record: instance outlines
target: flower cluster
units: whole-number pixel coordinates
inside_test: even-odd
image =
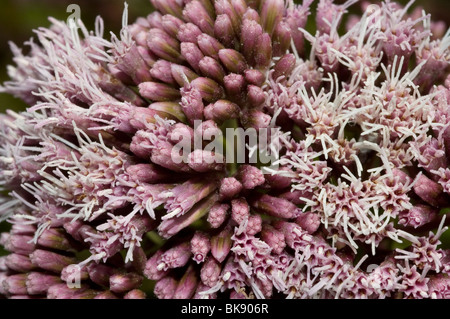
[[[410,10],[413,1],[404,7],[388,0],[374,5],[361,3],[362,15],[345,15],[357,0],[336,4],[331,0],[304,0],[301,5],[289,0],[150,0],[156,11],[129,25],[126,7],[120,34],[105,40],[103,21],[97,18],[94,31],[88,31],[81,21],[68,24],[51,18],[52,27],[36,29],[36,39],[27,42],[27,55],[12,43],[15,65],[9,68],[10,79],[0,89],[26,101],[30,108],[20,113],[9,111],[0,115],[0,219],[11,224],[10,231],[0,235],[0,243],[10,254],[0,258],[0,296],[11,298],[214,298],[446,298],[450,296],[450,251],[441,245],[440,237],[447,231],[445,209],[450,206],[450,65],[450,33],[419,8]],[[250,160],[260,149],[247,146],[244,164],[226,160],[206,145],[214,136],[227,146],[222,134],[227,128],[276,129],[280,143],[275,167]],[[306,30],[307,19],[315,7],[315,30]],[[210,137],[196,144],[197,136]],[[179,154],[186,147],[191,153]]]

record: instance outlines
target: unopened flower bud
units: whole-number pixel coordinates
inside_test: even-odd
[[[165,270],[182,267],[187,264],[192,254],[190,248],[190,242],[185,242],[174,247],[169,249],[162,254],[158,265],[157,266],[157,270]]]
[[[183,17],[188,21],[198,26],[201,31],[210,35],[214,35],[214,21],[205,8],[199,1],[195,0],[186,4],[186,5],[183,11]]]
[[[253,128],[257,130],[263,128],[268,128],[272,119],[271,116],[257,109],[253,109],[246,111],[242,112],[241,117],[241,124],[242,124],[244,128],[248,129],[249,128]]]
[[[204,55],[196,44],[189,42],[184,42],[182,43],[181,44],[181,53],[186,60],[194,70],[198,73],[200,70],[199,64],[202,59],[203,59]]]
[[[147,297],[145,292],[139,289],[133,289],[124,295],[124,299],[146,299]]]
[[[27,274],[14,274],[16,275],[11,275],[6,277],[3,282],[4,289],[10,294],[19,295],[26,295],[27,293],[27,288],[26,284]]]
[[[247,95],[248,101],[251,107],[257,108],[262,107],[266,100],[266,97],[264,92],[260,87],[253,85],[249,85],[247,88],[248,92]]]
[[[181,24],[177,37],[180,42],[187,42],[196,43],[197,41],[198,36],[199,36],[203,33],[200,29],[199,27],[192,23],[186,23],[182,25]]]
[[[230,199],[232,198],[241,192],[243,188],[243,185],[234,177],[227,177],[229,178],[224,178],[221,183],[219,192],[221,196],[225,199]]]
[[[153,65],[150,71],[150,73],[153,78],[170,85],[176,84],[176,82],[173,77],[172,75],[171,68],[171,63],[165,60],[157,60]]]
[[[200,77],[195,79],[191,82],[191,86],[199,91],[203,99],[208,102],[212,102],[217,101],[217,100],[222,98],[224,94],[222,87],[216,82],[212,79],[203,77]]]
[[[183,276],[178,283],[177,287],[174,294],[173,299],[191,299],[194,294],[198,284],[198,278],[195,270],[193,266],[194,265],[190,265]]]
[[[28,272],[34,269],[35,267],[28,256],[14,253],[11,253],[5,257],[5,265],[10,269],[19,272]]]
[[[245,229],[246,234],[253,236],[262,231],[262,219],[260,215],[258,214],[253,214],[249,216],[247,225],[246,230]]]
[[[242,74],[247,68],[247,64],[245,59],[243,55],[237,51],[233,49],[223,49],[218,52],[220,60],[226,68],[230,73]]]
[[[264,224],[262,228],[261,237],[271,248],[273,253],[278,254],[279,254],[283,251],[286,246],[285,237],[283,233],[277,230],[273,227],[267,224]]]
[[[213,287],[214,286],[218,283],[220,277],[221,269],[222,271],[221,264],[215,258],[211,257],[207,259],[207,260],[202,267],[200,273],[200,277],[202,282],[209,287]]]
[[[238,224],[241,224],[250,217],[250,210],[249,206],[247,202],[244,198],[238,198],[240,199],[235,199],[231,201],[231,209],[232,213],[231,214],[232,219]]]
[[[261,71],[254,69],[247,69],[245,72],[245,79],[249,84],[254,85],[260,87],[264,84],[265,80],[265,76]]]
[[[264,194],[257,199],[251,203],[254,208],[262,212],[272,216],[281,218],[290,219],[298,216],[301,210],[297,206],[290,202],[284,199]]]
[[[160,262],[161,257],[163,253],[163,251],[162,250],[158,250],[153,256],[148,259],[144,272],[144,275],[150,280],[159,280],[164,277],[166,276],[169,271],[169,270],[158,269],[158,265]]]
[[[219,100],[213,104],[209,104],[204,111],[204,115],[206,119],[216,121],[214,122],[222,123],[227,120],[237,118],[239,114],[240,109],[238,105],[227,100]]]
[[[190,242],[191,250],[193,256],[192,259],[198,263],[201,263],[205,261],[205,259],[211,248],[211,246],[210,239],[208,235],[202,232],[197,231],[194,235]]]
[[[173,38],[177,38],[178,32],[180,28],[184,23],[182,20],[172,15],[168,14],[162,17],[161,24],[162,29]]]
[[[43,274],[45,273],[34,272],[27,274],[26,279],[27,292],[32,295],[46,294],[49,288],[54,285],[58,284],[62,281],[58,276]]]
[[[65,232],[61,229],[55,228],[51,228],[44,231],[39,237],[37,242],[40,246],[52,249],[60,250],[69,251],[73,249],[71,244],[67,237],[65,236]]]
[[[180,43],[165,32],[160,29],[154,28],[149,31],[147,39],[147,45],[150,50],[158,57],[167,61],[177,63],[184,62],[180,52]]]
[[[219,83],[222,83],[225,75],[225,71],[224,70],[218,61],[210,57],[204,57],[199,63],[199,68],[201,72],[203,75],[212,79]]]
[[[437,210],[430,206],[419,204],[411,208],[411,209],[401,213],[399,216],[399,224],[406,226],[410,226],[416,228],[420,227],[434,220],[439,216]]]
[[[229,16],[225,14],[220,14],[222,15],[217,16],[214,26],[214,34],[217,39],[226,46],[226,47],[231,48],[233,47],[236,39],[235,40],[235,35],[232,23]]]
[[[265,180],[263,172],[254,166],[248,165],[243,165],[239,168],[237,176],[240,182],[241,182],[244,189],[253,189],[264,184]]]
[[[173,299],[178,283],[177,282],[174,278],[170,276],[167,276],[157,281],[154,288],[154,292],[155,296],[159,299]]]
[[[310,234],[312,234],[316,232],[321,224],[320,220],[320,216],[318,214],[310,212],[306,212],[299,215],[296,220],[295,223],[299,225],[303,229]]]
[[[110,286],[110,290],[115,293],[123,293],[134,289],[139,287],[142,283],[143,279],[142,276],[139,275],[135,273],[128,273],[126,274],[117,274],[113,275],[109,278]]]
[[[51,272],[60,273],[64,267],[65,267],[76,262],[76,258],[69,257],[59,254],[45,250],[37,249],[30,256],[31,262],[40,268]]]
[[[414,186],[414,190],[417,195],[423,200],[429,204],[435,207],[439,207],[442,202],[441,196],[443,192],[443,189],[441,185],[433,181],[427,177],[422,173],[415,182]]]
[[[172,101],[180,98],[180,94],[179,90],[172,87],[166,84],[154,82],[144,82],[139,85],[139,91],[142,96],[149,99],[153,101]]]
[[[227,204],[216,204],[210,209],[207,220],[209,224],[210,224],[212,228],[217,228],[221,226],[227,217],[227,213],[230,208],[231,207]]]
[[[160,12],[164,14],[169,14],[179,18],[183,17],[182,16],[182,2],[175,0],[150,0],[153,6]]]
[[[263,2],[261,12],[261,23],[265,31],[270,35],[271,35],[273,31],[277,26],[283,16],[284,9],[284,5],[285,5],[283,0],[267,0]]]
[[[222,262],[223,262],[229,253],[230,252],[232,243],[231,238],[232,234],[231,229],[227,227],[222,232],[215,236],[211,238],[211,252],[214,258],[221,263]]]

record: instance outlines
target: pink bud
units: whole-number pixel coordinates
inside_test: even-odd
[[[271,116],[257,109],[251,109],[241,113],[241,123],[243,127],[247,129],[249,128],[253,128],[257,130],[262,128],[266,128],[269,127],[271,120]]]
[[[275,65],[273,69],[272,78],[275,80],[282,76],[286,77],[287,76],[291,74],[291,73],[294,69],[296,65],[296,59],[294,55],[289,53],[290,54],[285,54]]]
[[[110,290],[115,293],[124,293],[139,287],[141,285],[143,280],[142,276],[139,275],[135,273],[129,273],[125,274],[116,274],[111,276],[109,281],[110,283]]]
[[[219,100],[213,104],[210,104],[205,108],[204,113],[206,119],[216,121],[214,122],[222,123],[229,119],[233,119],[238,117],[240,109],[238,105],[229,101],[225,100]]]
[[[6,278],[3,282],[4,289],[10,294],[21,295],[26,295],[27,293],[27,288],[26,284],[27,274],[17,274],[15,275],[11,275],[7,277]]]
[[[205,261],[205,259],[211,248],[211,245],[209,236],[203,232],[197,231],[194,235],[190,242],[191,250],[193,256],[192,259],[198,263],[201,263]]]
[[[260,24],[253,20],[249,20],[245,19],[242,24],[241,31],[241,39],[242,49],[243,55],[248,63],[253,66],[255,65],[255,56],[259,53],[256,51],[256,47],[259,37],[263,34],[263,30]]]
[[[262,219],[260,215],[258,214],[253,214],[249,216],[246,230],[245,231],[247,235],[253,236],[262,231]]]
[[[297,206],[290,202],[284,199],[264,194],[257,199],[252,202],[252,206],[263,213],[276,217],[289,219],[297,217],[300,212],[300,210]]]
[[[132,165],[127,168],[127,172],[135,183],[158,183],[167,180],[171,173],[163,168],[160,167],[153,164],[135,164],[137,165]]]
[[[287,176],[286,177],[286,173],[288,175],[293,174],[290,176],[294,176],[294,172],[288,168],[281,168],[274,174],[265,174],[265,178],[266,180],[272,188],[279,189],[283,189],[287,188],[291,185],[293,177]]]
[[[178,33],[178,40],[181,42],[188,42],[197,43],[197,39],[202,33],[202,32],[199,28],[199,27],[192,23],[188,23],[181,25],[179,30]]]
[[[234,31],[232,23],[229,16],[225,14],[222,14],[216,17],[214,28],[214,34],[217,39],[226,46],[226,47],[231,48],[233,47],[236,40]]]
[[[254,85],[260,87],[264,84],[265,80],[265,76],[261,71],[254,69],[247,69],[245,72],[245,79],[249,84]]]
[[[195,120],[203,120],[203,112],[204,108],[202,92],[198,89],[190,86],[181,89],[182,98],[180,104],[186,116],[191,124],[193,124]]]
[[[94,264],[89,264],[87,267],[87,272],[88,270],[90,280],[97,284],[101,286],[108,287],[110,282],[109,279],[112,276],[118,273],[118,269],[108,266],[104,264],[100,264],[92,263]]]
[[[183,15],[186,20],[198,26],[201,31],[208,34],[213,35],[214,33],[214,21],[205,8],[199,1],[195,0],[186,4],[186,5],[183,11]]]
[[[154,290],[153,292],[158,299],[172,299],[175,293],[177,286],[177,282],[174,278],[170,276],[166,276],[158,281],[155,285]]]
[[[250,214],[250,210],[249,206],[247,202],[244,198],[238,198],[240,199],[235,199],[231,201],[232,212],[231,216],[234,221],[238,224],[242,223],[249,218]]]
[[[49,288],[54,285],[59,284],[62,280],[57,276],[49,275],[37,272],[34,272],[27,274],[26,284],[27,288],[27,292],[32,295],[46,294]]]
[[[174,294],[173,299],[191,299],[194,294],[197,287],[198,281],[196,272],[193,266],[194,265],[190,265],[183,276],[178,283],[177,287]]]
[[[218,0],[214,2],[215,9],[217,16],[226,14],[229,18],[233,27],[235,34],[239,34],[240,32],[241,18],[237,12],[235,10],[232,4],[227,0]]]
[[[203,54],[196,44],[189,42],[184,42],[182,43],[181,44],[181,53],[186,60],[195,71],[198,72],[200,71],[199,64],[202,59],[204,56]]]
[[[219,99],[223,98],[224,94],[222,87],[216,82],[212,79],[203,77],[200,77],[195,79],[191,82],[191,86],[199,91],[203,99],[208,102],[213,102],[218,100]]]
[[[277,26],[274,31],[273,38],[273,54],[275,57],[282,56],[288,51],[291,45],[291,29],[289,25],[286,21],[281,21]]]
[[[35,245],[32,240],[33,240],[33,236],[11,235],[7,233],[2,233],[0,239],[0,244],[8,251],[20,254],[27,255],[34,251]]]
[[[162,254],[158,265],[157,266],[157,270],[165,270],[182,267],[187,264],[192,254],[190,248],[190,244],[188,241],[183,243],[169,249]]]
[[[150,280],[159,280],[164,277],[168,274],[169,270],[160,270],[158,269],[158,265],[160,262],[161,257],[163,253],[163,251],[162,250],[158,250],[153,256],[148,259],[144,272],[144,275]]]
[[[270,35],[267,33],[263,33],[262,35],[258,37],[257,42],[255,46],[255,68],[262,69],[268,68],[272,60],[272,44]]]
[[[65,232],[61,229],[55,228],[51,228],[44,231],[38,239],[38,245],[48,248],[52,249],[68,251],[73,250],[72,246],[68,239],[65,235]]]
[[[267,224],[264,224],[262,228],[261,237],[271,248],[272,250],[275,254],[279,254],[283,251],[286,246],[285,237],[283,233],[277,230],[271,226]]]
[[[261,23],[265,31],[270,35],[271,35],[273,31],[281,20],[284,14],[284,5],[285,5],[283,0],[267,0],[263,2],[261,12]]]
[[[246,189],[253,189],[264,184],[265,180],[263,172],[254,166],[248,165],[242,165],[239,169],[237,175],[238,178],[245,190]]]
[[[409,210],[402,212],[399,216],[399,224],[406,226],[410,226],[416,228],[420,227],[434,220],[438,217],[438,213],[436,209],[427,205],[417,204]]]
[[[197,40],[197,43],[200,49],[203,53],[204,55],[212,58],[216,60],[219,60],[219,51],[225,48],[223,44],[213,37],[209,35],[204,33],[199,36]]]
[[[69,257],[45,250],[37,249],[31,255],[30,253],[30,258],[33,264],[44,270],[51,271],[51,272],[60,273],[64,267],[65,267],[76,262],[76,258]]]
[[[442,186],[435,182],[430,179],[423,174],[421,174],[417,179],[414,185],[414,190],[417,195],[422,199],[429,204],[433,206],[438,207],[442,204],[442,196],[443,190]]]
[[[211,208],[209,212],[207,221],[208,221],[212,228],[217,228],[221,226],[227,217],[227,212],[230,208],[231,207],[227,204],[216,204]]]
[[[221,271],[221,265],[215,258],[211,257],[207,259],[207,260],[201,268],[200,277],[202,281],[206,286],[211,287],[215,286],[218,283]]]
[[[227,226],[222,232],[215,236],[211,238],[211,252],[214,258],[221,263],[222,262],[223,262],[229,253],[231,249],[232,242],[231,239],[232,233],[231,229]]]
[[[317,213],[307,212],[299,215],[295,222],[297,224],[303,229],[310,234],[312,234],[317,231],[321,223],[320,221],[320,217]]]
[[[177,40],[173,38],[161,29],[154,28],[149,31],[147,39],[147,45],[153,54],[162,59],[166,60],[170,62],[179,63],[184,61],[180,53],[180,44]]]
[[[10,269],[19,272],[28,272],[34,269],[35,267],[28,256],[23,255],[19,254],[14,253],[7,255],[5,259],[5,265]]]
[[[243,76],[239,74],[232,73],[225,76],[224,81],[224,86],[228,97],[233,98],[233,101],[241,101],[244,95],[245,86],[246,86],[245,80]]]
[[[142,96],[149,99],[153,101],[172,101],[180,98],[180,94],[179,90],[172,87],[166,84],[154,82],[144,82],[138,85],[139,91]]]
[[[242,191],[243,187],[243,185],[234,177],[227,177],[229,178],[224,178],[221,183],[219,192],[221,196],[225,199],[230,199],[237,195]]]
[[[128,293],[124,295],[124,299],[146,299],[147,297],[145,292],[141,290],[137,289],[134,289],[128,292]]]
[[[247,68],[247,64],[243,55],[237,51],[232,49],[223,49],[218,52],[220,60],[229,72],[232,73],[242,74]]]
[[[163,30],[173,38],[177,38],[179,28],[184,24],[184,21],[172,15],[168,14],[162,17],[161,26]]]
[[[225,71],[224,70],[218,61],[210,57],[204,57],[199,63],[199,68],[202,74],[206,77],[208,77],[214,80],[219,83],[222,83],[225,75]]]
[[[171,72],[171,63],[165,60],[159,60],[155,63],[154,63],[150,71],[151,76],[156,79],[167,84],[176,84]]]
[[[253,85],[249,85],[247,88],[248,91],[247,95],[248,101],[251,107],[258,108],[262,107],[264,104],[266,100],[266,96],[264,92],[260,87]]]

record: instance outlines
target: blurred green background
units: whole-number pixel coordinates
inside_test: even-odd
[[[86,25],[92,28],[97,15],[101,15],[105,21],[106,29],[117,34],[121,26],[121,18],[124,5],[124,0],[9,0],[1,0],[0,21],[0,84],[8,79],[6,69],[8,64],[11,64],[12,58],[9,47],[8,42],[13,41],[21,47],[23,42],[29,40],[33,35],[32,30],[41,26],[48,27],[49,25],[48,17],[51,16],[61,20],[66,20],[70,13],[66,13],[68,4],[78,4],[81,8],[81,17]],[[450,0],[417,0],[413,6],[423,6],[427,12],[431,13],[434,20],[444,20],[450,25]],[[129,8],[130,22],[134,22],[137,17],[141,16],[145,16],[151,12],[152,8],[149,0],[128,0]],[[0,112],[4,112],[7,108],[20,110],[26,107],[24,103],[7,94],[0,94]],[[407,3],[407,0],[399,0],[403,4]],[[380,1],[372,0],[375,3]],[[296,2],[301,2],[301,0],[296,0]],[[337,0],[336,2],[345,2]]]

